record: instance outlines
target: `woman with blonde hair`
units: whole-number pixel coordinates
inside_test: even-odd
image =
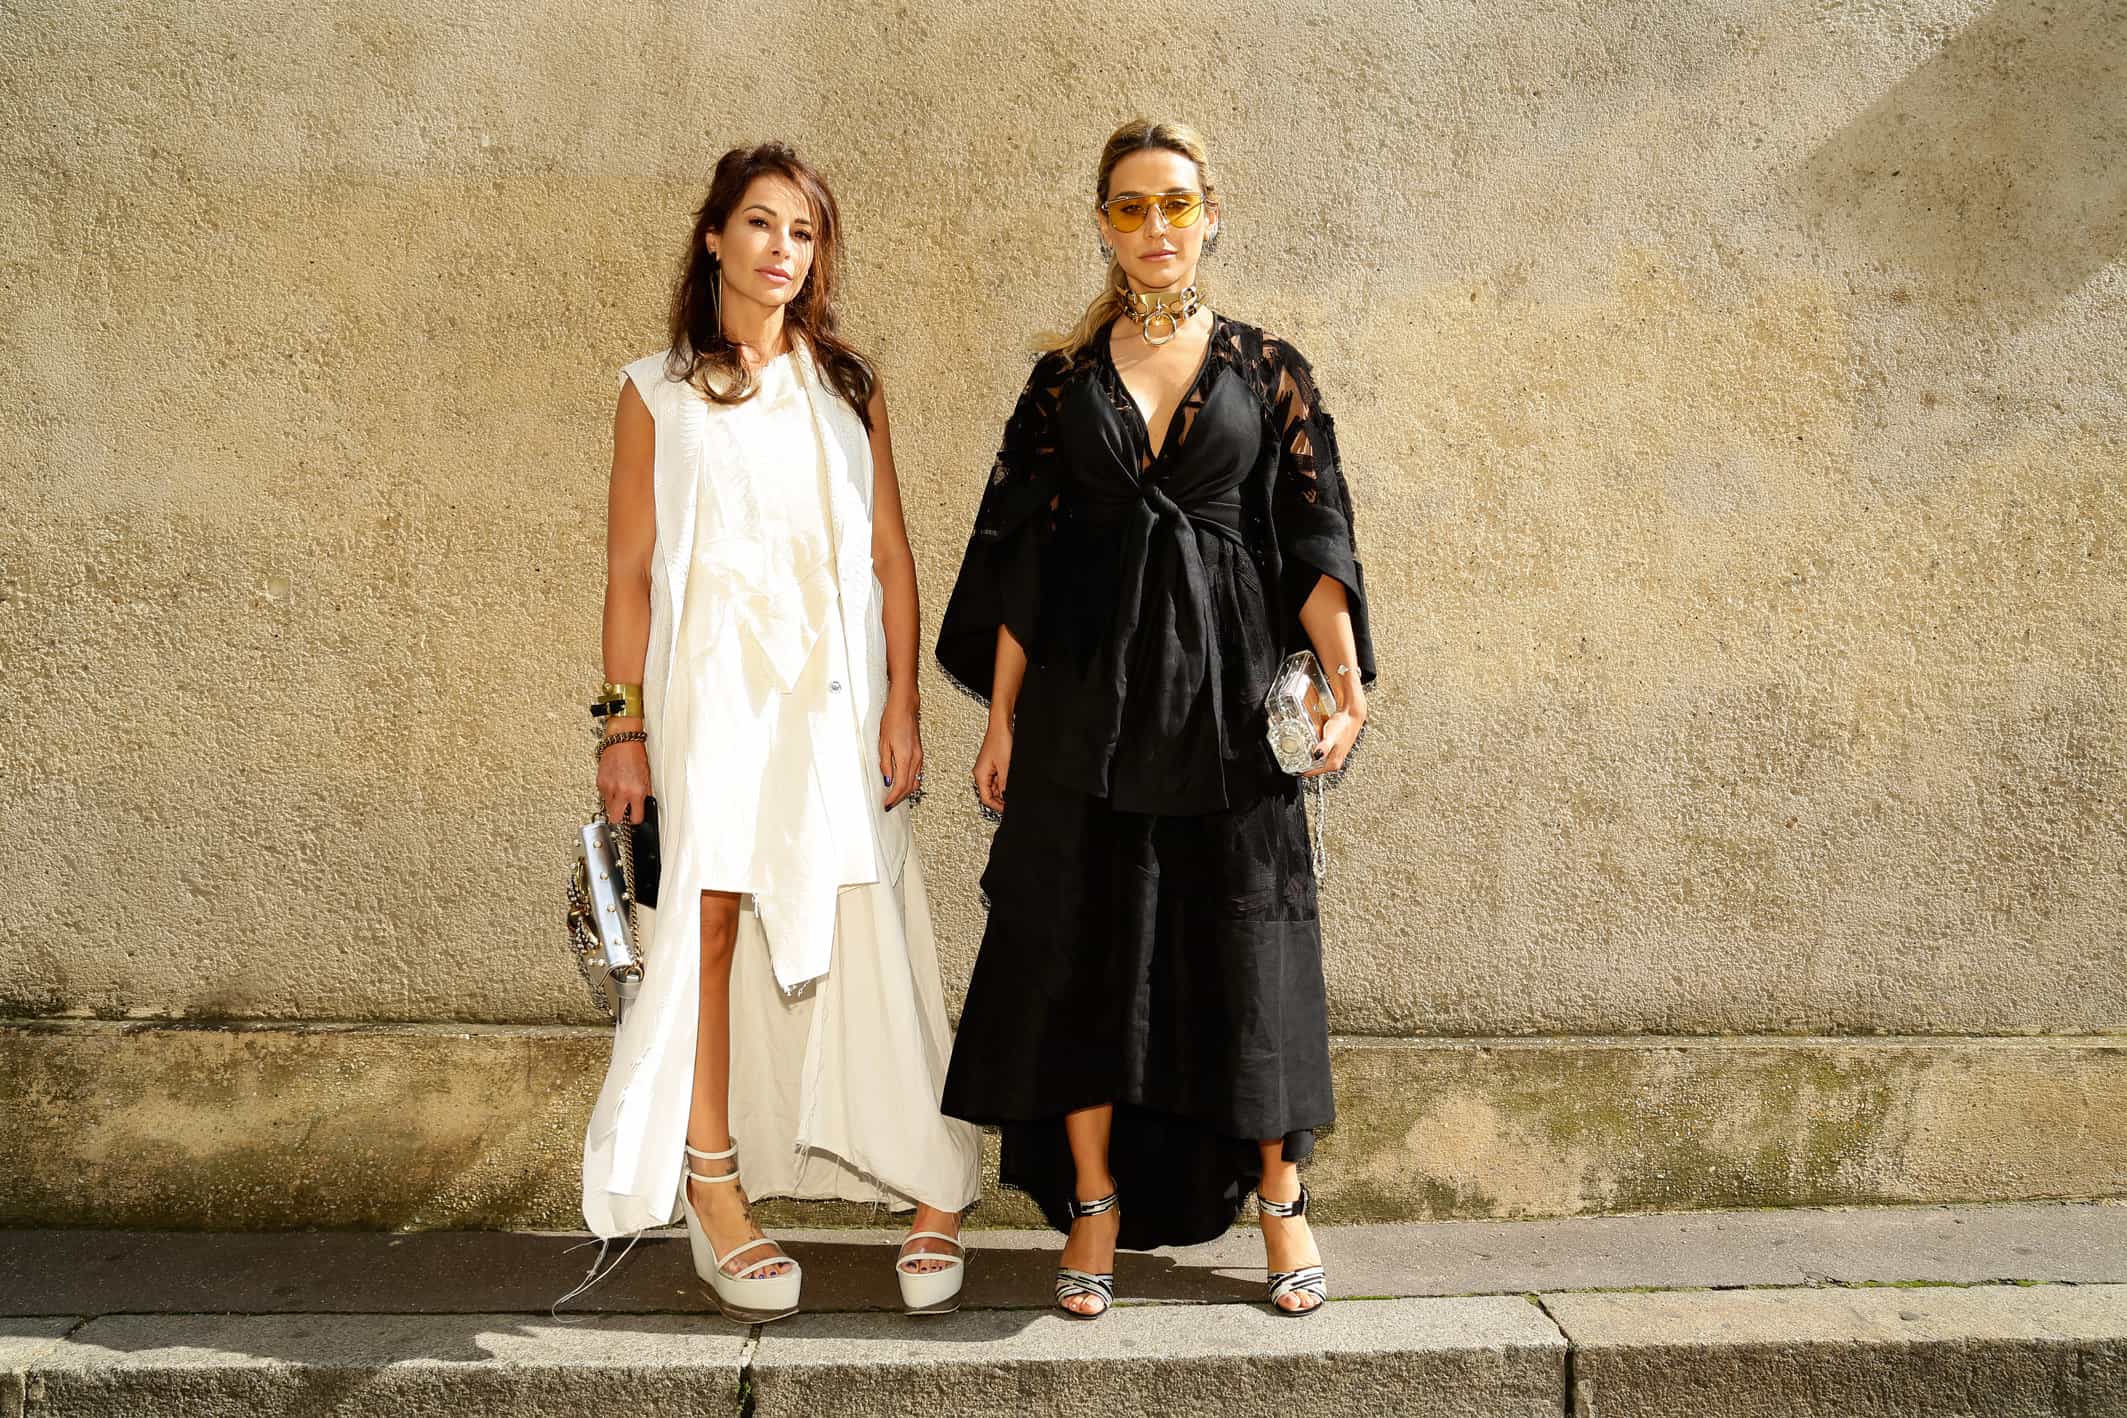
[[[905,805],[923,780],[916,683],[918,606],[881,385],[872,366],[837,335],[840,216],[826,183],[788,147],[770,143],[724,154],[696,216],[675,298],[669,347],[622,370],[609,505],[600,794],[613,822],[639,822],[655,789],[663,863],[640,997],[624,1015],[586,1139],[582,1205],[591,1230],[605,1238],[685,1218],[696,1269],[726,1316],[758,1323],[797,1309],[801,1268],[750,1221],[747,1194],[866,1200],[917,1211],[896,1265],[906,1310],[931,1314],[957,1306],[962,1270],[958,1216],[978,1192],[978,1136],[938,1111],[948,1035],[928,908]]]
[[[1312,1314],[1327,1296],[1297,1168],[1334,1115],[1315,875],[1300,781],[1279,768],[1266,739],[1265,692],[1286,656],[1311,649],[1329,675],[1336,702],[1322,726],[1313,774],[1341,771],[1364,722],[1372,656],[1350,508],[1331,425],[1307,362],[1284,341],[1205,306],[1198,269],[1221,235],[1221,203],[1201,137],[1183,124],[1133,121],[1110,137],[1096,170],[1094,219],[1109,282],[1076,328],[1038,361],[1007,424],[940,633],[940,663],[991,707],[974,774],[978,798],[1001,819],[982,882],[990,911],[946,1082],[946,1112],[1003,1129],[1002,1179],[1031,1193],[1066,1240],[1055,1295],[1067,1314],[1095,1318],[1113,1301],[1113,1250],[1206,1241],[1230,1227],[1249,1189],[1260,1199],[1272,1305],[1282,1314]]]

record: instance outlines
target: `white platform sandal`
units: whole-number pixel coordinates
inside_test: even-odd
[[[797,1313],[803,1272],[797,1261],[780,1252],[746,1265],[733,1274],[723,1267],[747,1251],[776,1244],[764,1236],[743,1243],[718,1257],[690,1197],[683,1189],[683,1209],[693,1262],[698,1275],[707,1283],[722,1315],[742,1323],[765,1323]],[[737,1183],[736,1144],[722,1151],[705,1152],[686,1145],[685,1152],[690,1159],[733,1162],[731,1172],[711,1176],[686,1169],[687,1180],[706,1184]],[[788,1265],[788,1272],[776,1276],[760,1273],[779,1265]]]
[[[905,1315],[928,1315],[950,1313],[959,1307],[965,1268],[966,1247],[959,1237],[933,1231],[912,1231],[904,1240],[895,1265]],[[953,1254],[932,1251],[908,1251],[907,1244],[925,1238],[949,1242],[956,1248]],[[910,1265],[925,1262],[942,1263],[943,1269],[925,1272],[909,1270]]]

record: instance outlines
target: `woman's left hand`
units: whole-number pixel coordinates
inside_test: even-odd
[[[1341,771],[1358,737],[1367,714],[1362,705],[1332,713],[1324,722],[1321,729],[1321,749],[1318,755],[1318,765],[1301,776],[1306,777]]]
[[[902,701],[890,696],[882,717],[880,736],[880,765],[886,793],[884,808],[890,810],[906,799],[921,786],[923,767],[919,709],[913,701]]]

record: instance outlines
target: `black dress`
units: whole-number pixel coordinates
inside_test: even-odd
[[[964,688],[988,698],[1000,623],[1027,649],[1004,814],[981,882],[990,914],[960,1023],[942,1103],[946,1114],[1002,1128],[1002,1180],[1029,1192],[1059,1230],[1075,1179],[1062,1121],[1068,1110],[1116,1104],[1111,1146],[1125,1249],[1205,1241],[1227,1230],[1260,1171],[1259,1139],[1284,1138],[1285,1157],[1303,1161],[1334,1114],[1315,884],[1298,781],[1276,768],[1265,739],[1262,699],[1283,656],[1309,646],[1298,612],[1322,575],[1346,587],[1364,682],[1374,678],[1363,586],[1332,428],[1304,358],[1254,326],[1218,318],[1201,369],[1156,451],[1102,337],[1074,356],[1044,356],[1011,416],[940,631],[939,661]]]

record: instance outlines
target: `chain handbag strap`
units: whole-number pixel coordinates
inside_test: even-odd
[[[629,939],[633,942],[639,959],[645,952],[638,924],[637,911],[638,898],[634,848],[635,825],[631,823],[612,824],[608,825],[616,835],[625,888]],[[605,816],[601,808],[600,817]]]
[[[568,941],[587,991],[595,1008],[610,1020],[619,1019],[622,983],[607,971],[607,955],[596,924],[598,909],[587,878],[588,864],[580,862],[570,872],[566,887]],[[633,824],[612,822],[601,806],[591,820],[593,824],[604,823],[613,841],[621,875],[620,892],[627,915],[627,930],[638,968],[645,954],[639,924]]]
[[[593,1008],[611,1020],[614,1008],[597,981],[591,950],[585,949],[585,936],[579,933],[577,911],[586,908],[588,903],[580,903],[573,883],[569,889],[569,914],[571,954],[575,957],[579,974]]]
[[[1320,882],[1327,874],[1326,840],[1328,792],[1334,779],[1338,784],[1356,764],[1362,747],[1366,741],[1367,727],[1363,723],[1340,768],[1336,772],[1313,775],[1302,780],[1311,785],[1316,799],[1310,841],[1315,878]]]
[[[1324,775],[1316,775],[1307,780],[1312,788],[1315,804],[1310,842],[1313,872],[1317,882],[1326,877],[1326,849],[1327,793]],[[1303,814],[1306,807],[1303,801]]]
[[[615,1001],[600,982],[602,972],[596,962],[603,955],[595,925],[595,905],[590,895],[583,865],[579,862],[570,869],[565,889],[567,934],[570,951],[575,958],[580,977],[594,1009],[611,1021],[616,1015]]]
[[[637,915],[638,897],[634,849],[635,824],[629,822],[615,823],[608,817],[602,803],[594,815],[594,821],[605,821],[615,838],[623,876],[629,938],[634,943],[638,958],[644,953]],[[620,744],[634,742],[647,744],[648,734],[644,729],[602,734],[593,753],[594,764],[601,760],[605,751]],[[583,963],[587,985],[591,986],[595,998],[601,994],[595,985],[591,983],[590,966],[587,958]]]

